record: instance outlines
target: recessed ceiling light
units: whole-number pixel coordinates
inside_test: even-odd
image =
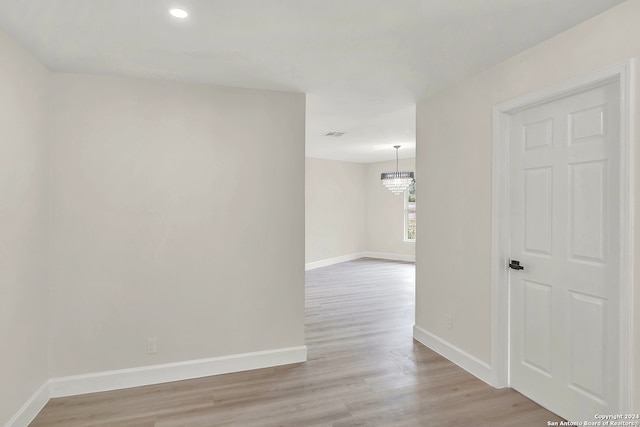
[[[188,13],[186,10],[178,8],[172,8],[174,9],[170,9],[169,12],[173,17],[181,19],[188,17]]]

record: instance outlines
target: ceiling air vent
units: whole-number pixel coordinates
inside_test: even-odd
[[[324,134],[324,136],[331,137],[341,137],[346,132],[339,132],[336,131],[332,132],[328,132]]]

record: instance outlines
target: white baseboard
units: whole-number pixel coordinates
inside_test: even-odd
[[[134,387],[203,377],[222,374],[277,366],[303,362],[307,361],[307,346],[302,346],[255,352],[203,359],[111,371],[101,372],[83,375],[53,378],[44,383],[7,423],[4,427],[27,427],[48,402],[52,398],[76,395]]]
[[[435,335],[415,325],[413,331],[413,338],[462,368],[486,383],[495,387],[493,383],[494,377],[491,366],[487,363],[481,360]]]
[[[340,263],[357,259],[364,257],[361,253],[353,253],[337,257],[321,260],[316,261],[305,264],[305,271],[328,266]]]
[[[106,391],[190,379],[222,374],[263,368],[303,362],[307,360],[307,350],[306,346],[295,347],[203,359],[126,369],[73,376],[54,378],[49,381],[49,393],[51,398]]]
[[[47,380],[31,397],[7,423],[4,427],[27,427],[44,407],[50,398],[49,389],[49,383]]]
[[[362,252],[361,257],[390,260],[397,261],[411,262],[415,262],[415,255],[399,254],[392,253],[372,252]]]
[[[411,255],[388,253],[365,251],[367,252],[360,252],[327,259],[311,262],[305,264],[305,271],[349,261],[362,258],[370,258],[392,260],[396,261],[415,262],[415,255]]]

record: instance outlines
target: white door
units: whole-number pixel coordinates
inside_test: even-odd
[[[620,131],[619,86],[618,81],[514,113],[510,125],[511,202],[510,259],[519,261],[524,270],[510,269],[510,386],[569,421],[595,421],[594,414],[617,413],[619,401],[619,343],[618,318],[620,214],[619,167],[619,135]]]

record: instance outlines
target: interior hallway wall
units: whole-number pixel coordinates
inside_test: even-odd
[[[71,74],[53,74],[51,81],[51,230],[52,253],[51,288],[50,377],[57,377],[299,346],[304,346],[304,181],[305,94],[230,88],[174,82]],[[146,339],[157,337],[157,354],[146,355]]]
[[[419,211],[420,238],[417,243],[417,278],[416,325],[486,363],[491,363],[491,295],[492,109],[494,105],[628,59],[640,57],[640,29],[637,18],[640,14],[640,0],[629,0],[579,25],[428,99],[419,102],[417,108],[417,165],[421,178],[417,191],[418,203],[429,208]],[[636,356],[632,370],[635,412],[640,411],[640,364]],[[640,308],[640,275],[636,274],[634,300],[635,326]],[[634,235],[635,248],[635,270],[640,272],[640,232]],[[633,354],[640,354],[640,327],[633,327]],[[634,139],[636,179],[640,170],[640,138]],[[453,329],[446,328],[446,313],[453,315]],[[640,208],[636,207],[634,220],[637,230],[640,223]],[[640,200],[640,181],[635,183],[635,201]],[[634,117],[637,136],[640,122],[640,110]],[[462,259],[466,268],[458,268]]]
[[[7,36],[0,31],[0,129],[0,425],[4,425],[18,410],[48,379],[47,357],[48,335],[47,235],[47,177],[46,108],[46,90],[48,71],[28,53]]]

